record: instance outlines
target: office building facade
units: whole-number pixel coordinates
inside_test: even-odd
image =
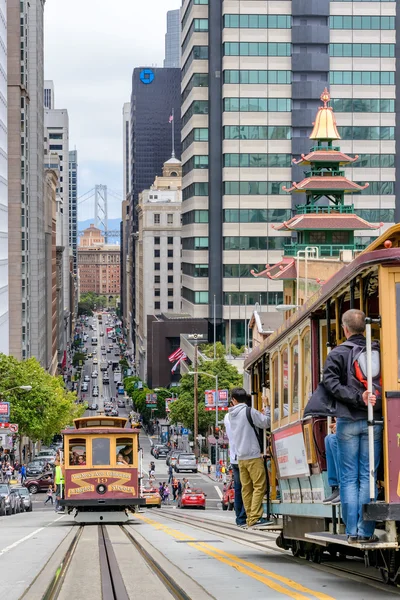
[[[54,84],[52,80],[46,80],[44,83],[44,107],[51,110],[55,108]]]
[[[164,68],[180,68],[180,33],[181,29],[180,22],[180,9],[176,10],[167,11],[167,31],[165,35],[165,51]]]
[[[80,239],[80,243],[78,249],[78,263],[80,287],[80,293],[93,292],[102,295],[118,297],[120,293],[120,247],[116,245],[109,245],[105,244],[101,231],[91,224],[89,228],[85,229]]]
[[[341,147],[344,152],[361,155],[348,174],[356,182],[371,181],[368,189],[348,200],[366,220],[388,224],[394,221],[396,160],[395,156],[396,106],[395,34],[396,2],[346,2],[323,0],[269,0],[265,2],[185,0],[182,7],[182,158],[183,166],[182,245],[182,291],[184,312],[213,321],[215,304],[219,338],[226,339],[229,319],[232,325],[232,341],[242,345],[245,340],[245,324],[257,302],[263,312],[273,313],[283,300],[281,282],[253,278],[252,270],[260,271],[267,264],[276,264],[291,241],[287,233],[276,231],[273,226],[290,218],[294,206],[305,201],[301,194],[287,194],[282,188],[299,179],[300,171],[291,159],[307,152],[312,144],[308,138],[323,89],[329,86],[342,140]],[[371,233],[361,231],[357,242],[368,243]]]
[[[180,131],[181,127],[180,114],[181,99],[180,90],[180,70],[167,68],[135,68],[133,72],[131,106],[131,174],[130,207],[131,231],[134,235],[137,230],[137,221],[136,206],[138,202],[139,193],[150,188],[154,181],[154,177],[162,174],[163,164],[171,155],[173,145],[176,158],[180,158],[181,150],[181,140]],[[131,270],[131,304],[130,309],[132,338],[135,330],[135,259],[132,253]],[[174,121],[170,122],[173,113]]]
[[[8,250],[8,158],[7,121],[7,20],[7,5],[6,0],[0,0],[0,353],[9,354],[9,288],[8,277],[9,273]]]
[[[138,232],[135,238],[135,294],[137,323],[135,339],[136,371],[143,381],[147,381],[147,316],[159,313],[181,313],[181,244],[182,166],[179,160],[173,157],[164,163],[162,177],[157,177],[150,189],[142,191],[137,208],[138,220]]]
[[[78,155],[77,150],[69,151],[69,227],[69,246],[72,250],[73,260],[73,273],[77,274],[77,243],[78,233],[77,226],[78,212],[77,208],[78,188]]]
[[[130,145],[131,141],[131,130],[130,126],[131,112],[131,103],[129,102],[123,104],[123,198],[125,201],[130,190],[131,182],[131,149]]]
[[[69,122],[68,111],[64,109],[45,109],[45,115],[46,135],[48,142],[48,152],[57,154],[59,159],[59,184],[57,190],[62,205],[63,215],[63,237],[64,249],[62,257],[63,265],[63,282],[64,312],[66,325],[65,334],[66,338],[65,343],[69,342],[71,323],[71,260],[72,252],[69,245],[70,236],[69,177]]]

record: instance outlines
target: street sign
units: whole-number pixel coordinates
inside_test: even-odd
[[[11,423],[5,422],[0,422],[0,429],[8,429],[10,424]]]
[[[7,417],[8,419],[10,412],[10,403],[8,402],[0,402],[0,416],[3,417]]]
[[[205,395],[205,410],[210,411],[215,410],[216,406],[216,390],[206,390]],[[228,409],[229,399],[229,394],[228,390],[224,389],[225,390],[218,390],[218,409],[219,411]]]
[[[9,424],[9,431],[12,433],[18,433],[18,424]]]
[[[188,435],[189,431],[187,428],[182,428],[182,435]]]

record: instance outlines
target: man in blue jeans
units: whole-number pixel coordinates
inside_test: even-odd
[[[323,386],[336,399],[336,430],[340,468],[340,496],[348,543],[363,542],[367,543],[379,541],[374,534],[375,522],[362,520],[363,505],[369,503],[369,467],[367,406],[369,400],[374,407],[374,419],[380,420],[382,413],[381,397],[366,389],[362,382],[353,376],[354,365],[349,364],[349,358],[355,346],[361,350],[367,345],[364,337],[365,323],[365,315],[362,311],[351,309],[342,315],[342,325],[345,337],[350,344],[344,343],[336,347],[329,353],[324,366],[323,377]],[[380,462],[382,439],[382,425],[374,424],[375,463],[374,467],[375,475]]]
[[[232,464],[234,483],[234,506],[236,517],[236,524],[240,527],[245,527],[247,518],[242,497],[242,488],[240,479],[239,466],[237,456],[237,452],[234,444],[229,417],[227,414],[224,419],[225,430],[229,440],[230,460],[231,466]]]

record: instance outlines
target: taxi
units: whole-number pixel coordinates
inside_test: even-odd
[[[157,488],[149,484],[143,487],[142,493],[142,497],[146,499],[146,508],[150,508],[154,507],[161,508],[161,497],[159,493]]]

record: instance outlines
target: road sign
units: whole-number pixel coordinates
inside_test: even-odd
[[[189,432],[187,428],[182,428],[182,435],[188,435]]]
[[[9,427],[9,431],[12,433],[18,433],[18,424],[11,424],[10,422]]]
[[[9,417],[10,411],[10,403],[8,402],[0,402],[0,416],[3,417]]]
[[[0,422],[0,429],[8,429],[10,424],[7,422]]]

